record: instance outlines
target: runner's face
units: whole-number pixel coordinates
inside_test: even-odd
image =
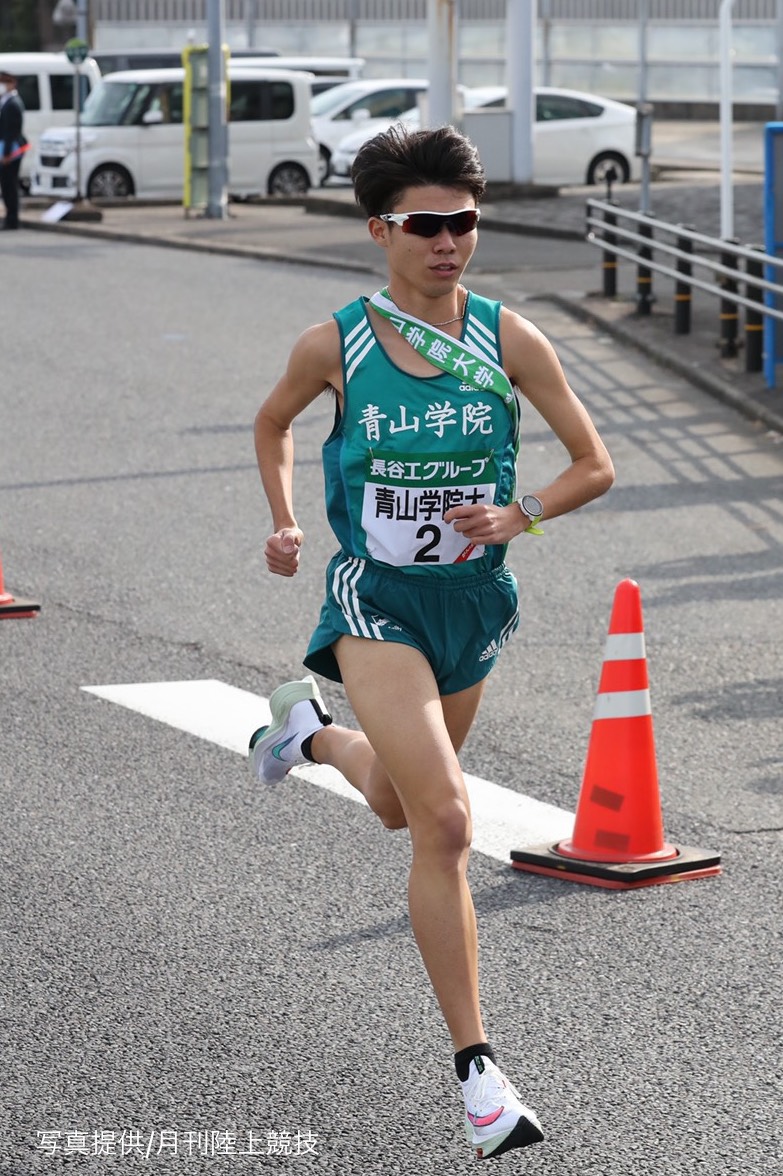
[[[377,244],[386,249],[390,278],[395,277],[418,288],[430,297],[451,293],[456,288],[475,250],[477,243],[477,229],[460,236],[453,234],[445,224],[435,237],[428,238],[404,231],[402,227],[373,218],[370,222],[370,232]],[[433,186],[406,188],[394,207],[385,211],[399,213],[423,211],[448,213],[475,206],[475,198],[465,189]]]

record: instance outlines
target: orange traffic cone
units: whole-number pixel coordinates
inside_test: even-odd
[[[37,615],[40,609],[40,603],[33,601],[14,597],[5,590],[3,577],[2,558],[0,553],[0,619],[7,617],[31,617]]]
[[[664,841],[639,585],[627,578],[616,589],[583,778],[572,837],[553,846],[511,851],[513,868],[559,877],[614,889],[628,889],[720,873],[720,856],[707,851],[671,845]]]

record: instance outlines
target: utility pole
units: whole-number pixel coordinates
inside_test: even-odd
[[[89,0],[59,0],[52,14],[52,22],[59,25],[74,24],[76,38],[90,44],[90,23]]]
[[[209,145],[207,218],[224,219],[227,215],[228,150],[226,66],[223,52],[224,0],[207,0],[208,32],[207,72],[208,78],[208,139]]]
[[[776,25],[777,88],[776,109],[776,121],[783,121],[783,0],[777,0]]]
[[[349,42],[348,55],[352,57],[357,56],[357,34],[358,12],[358,0],[350,0],[349,9],[349,17],[348,36]]]
[[[650,209],[652,109],[647,102],[648,88],[648,46],[647,39],[649,7],[648,0],[639,0],[639,84],[637,114],[637,153],[641,158],[640,211],[649,215]]]
[[[457,65],[457,0],[427,0],[429,53],[428,126],[433,127],[452,124],[454,119]]]
[[[254,48],[256,43],[256,26],[258,18],[258,0],[245,0],[246,38],[248,48]]]
[[[551,13],[551,0],[541,0],[539,26],[541,31],[542,49],[541,69],[542,73],[540,83],[544,86],[551,86],[551,30],[552,26]]]
[[[723,239],[733,238],[734,228],[733,179],[733,106],[732,69],[732,11],[733,0],[721,0],[719,16],[720,66],[720,124],[721,146],[721,179],[720,234]]]
[[[516,184],[529,184],[533,182],[533,128],[536,116],[534,86],[536,17],[536,0],[507,0],[506,33],[507,80],[508,104],[512,112],[512,181]]]

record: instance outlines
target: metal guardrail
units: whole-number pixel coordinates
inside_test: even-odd
[[[602,250],[603,295],[615,298],[617,291],[617,257],[636,263],[636,298],[638,315],[650,315],[653,303],[653,272],[674,279],[674,334],[682,335],[690,333],[692,292],[695,288],[719,299],[720,344],[722,358],[734,358],[739,352],[740,306],[744,309],[745,371],[755,373],[763,370],[763,335],[765,318],[783,323],[783,258],[768,255],[762,246],[742,245],[736,240],[708,237],[689,226],[660,221],[650,215],[620,208],[614,201],[589,198],[587,202],[587,240]],[[694,266],[707,271],[710,280],[693,275]]]

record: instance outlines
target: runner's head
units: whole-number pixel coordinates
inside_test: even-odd
[[[352,164],[352,176],[356,201],[369,219],[393,210],[403,193],[410,188],[434,186],[466,191],[477,205],[485,191],[485,176],[476,148],[470,140],[450,126],[430,130],[412,131],[398,125],[375,136],[363,145]]]

